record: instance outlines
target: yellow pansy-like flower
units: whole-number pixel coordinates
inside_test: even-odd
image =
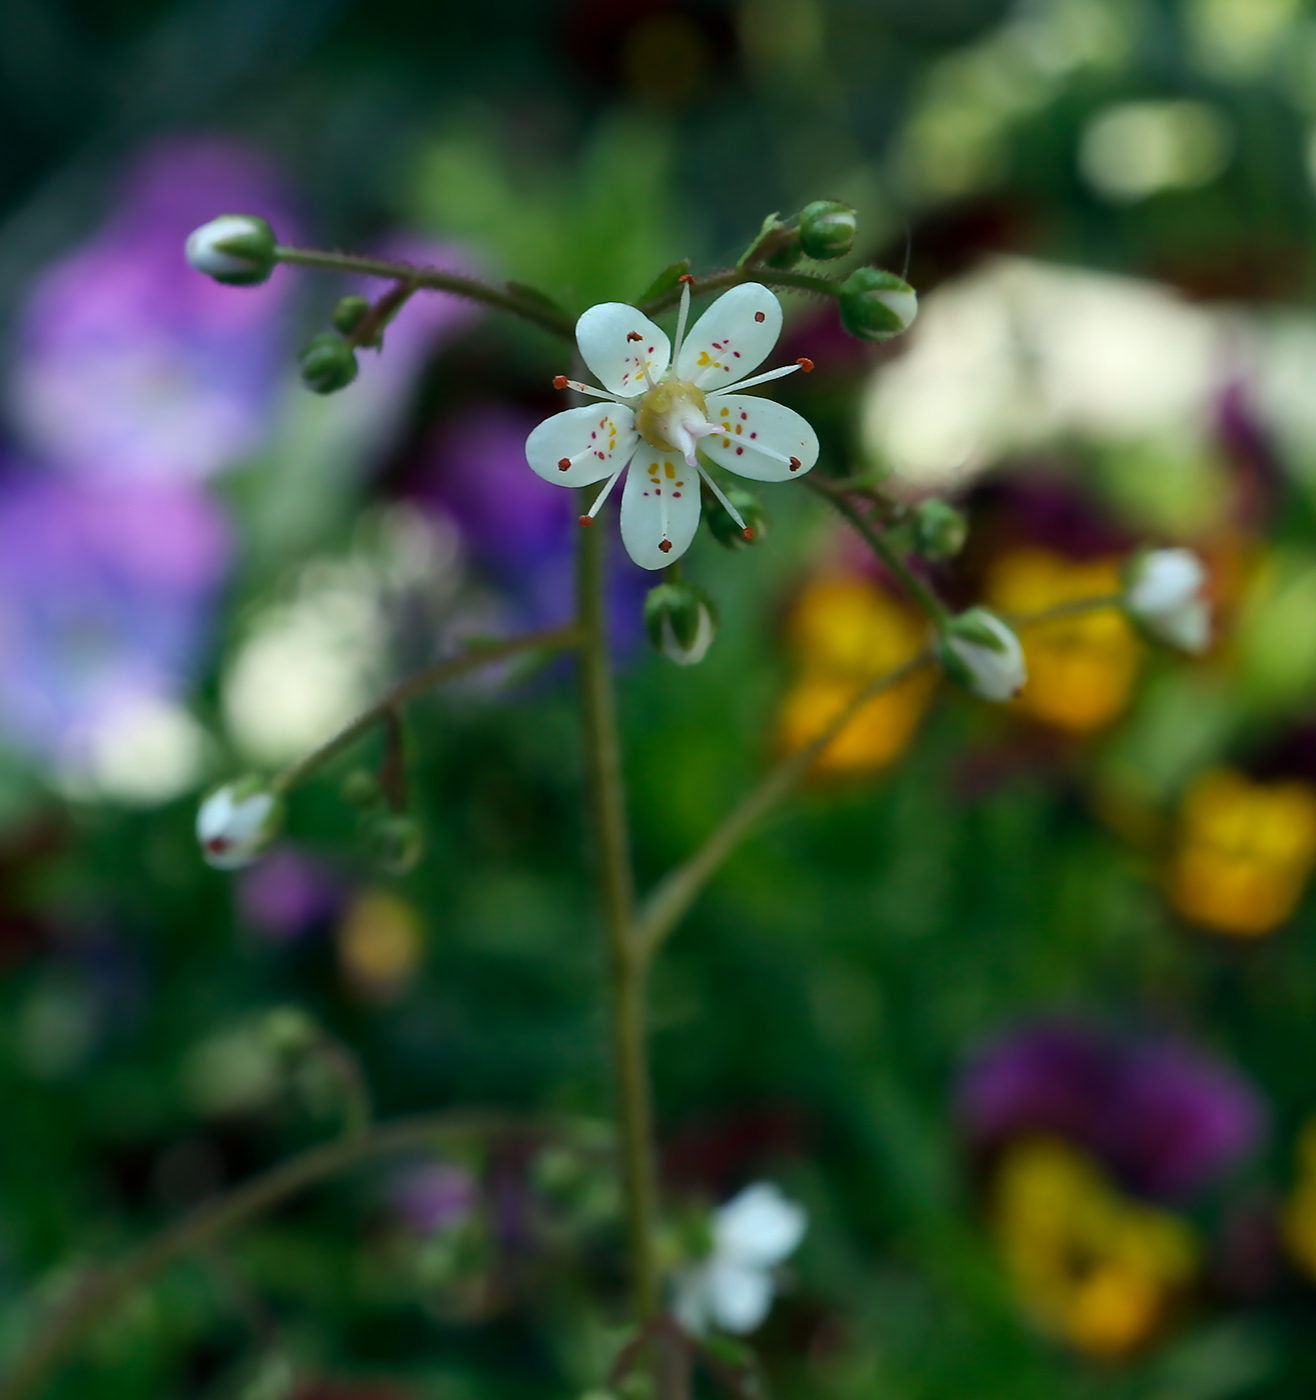
[[[403,994],[416,975],[424,954],[424,933],[419,914],[411,904],[386,889],[367,889],[360,892],[348,906],[337,931],[337,950],[341,969],[346,980],[366,999],[385,1002],[394,1000]]]
[[[1178,837],[1168,876],[1169,896],[1175,908],[1189,919],[1222,933],[1242,937],[1257,937],[1273,930],[1292,916],[1316,863],[1316,789],[1304,781],[1253,782],[1235,771],[1217,770],[1203,775],[1188,791],[1180,811]]]
[[[995,1184],[994,1225],[1006,1265],[1023,1304],[1039,1325],[1092,1356],[1115,1359],[1131,1354],[1154,1337],[1197,1271],[1198,1253],[1192,1230],[1178,1216],[1131,1201],[1116,1189],[1092,1160],[1068,1145],[1046,1138],[1016,1143],[1000,1164]]]
[[[853,698],[862,685],[878,673],[895,668],[915,654],[926,641],[927,627],[920,616],[863,575],[847,574],[822,577],[809,585],[796,603],[788,623],[788,639],[798,667],[796,679],[784,699],[779,716],[780,743],[789,751],[798,750],[815,738]],[[925,670],[867,702],[816,762],[815,772],[834,775],[876,771],[892,761],[909,742],[927,705],[934,678]]]
[[[1113,609],[1029,627],[1021,635],[1030,680],[1015,702],[1018,708],[1041,722],[1075,733],[1085,733],[1110,723],[1125,709],[1139,665],[1140,649],[1126,618]],[[1001,613],[1031,612],[1078,599],[1120,594],[1120,559],[1106,558],[1080,562],[1042,548],[1029,546],[1008,552],[995,562],[986,579],[986,600]]]

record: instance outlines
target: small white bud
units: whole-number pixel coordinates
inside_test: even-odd
[[[997,616],[985,608],[975,607],[952,619],[938,643],[938,659],[947,675],[971,694],[994,703],[1004,703],[1014,698],[1027,682],[1027,671],[1022,647],[1015,633]]]
[[[715,637],[716,627],[708,607],[701,603],[698,606],[698,616],[694,638],[689,646],[682,646],[677,637],[670,616],[663,615],[661,625],[661,654],[676,664],[684,666],[696,665],[704,659]]]
[[[215,790],[202,802],[197,815],[196,830],[206,861],[218,869],[230,870],[240,868],[255,861],[276,837],[282,825],[284,810],[283,800],[261,778],[249,776],[227,784]]]
[[[1125,611],[1151,638],[1190,654],[1201,654],[1211,642],[1211,621],[1209,605],[1204,595],[1207,574],[1204,564],[1194,552],[1182,547],[1149,551],[1133,559],[1127,573],[1124,594]]]
[[[186,240],[185,253],[188,262],[194,269],[228,285],[254,285],[267,280],[274,266],[276,241],[272,228],[266,220],[255,216],[230,214],[220,216],[193,231]]]

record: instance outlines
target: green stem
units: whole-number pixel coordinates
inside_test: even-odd
[[[578,548],[578,613],[581,632],[582,706],[588,760],[599,883],[606,933],[611,1002],[611,1034],[618,1109],[627,1237],[634,1311],[642,1324],[658,1314],[661,1304],[655,1248],[657,1201],[645,1010],[646,965],[634,938],[634,895],[613,684],[607,647],[602,530],[582,528]]]
[[[834,487],[825,478],[814,475],[807,479],[815,491],[826,497],[845,518],[898,580],[904,589],[940,629],[951,619],[949,611],[928,585],[913,571],[885,537],[851,502],[845,492]]]
[[[1004,620],[1010,625],[1020,630],[1035,626],[1082,616],[1101,611],[1123,609],[1124,601],[1121,593],[1069,600],[1032,613],[1004,615]]]
[[[433,1114],[381,1125],[365,1133],[345,1137],[294,1156],[268,1172],[193,1211],[116,1264],[89,1277],[55,1315],[0,1384],[0,1400],[21,1400],[35,1391],[98,1323],[110,1316],[126,1299],[183,1256],[205,1248],[301,1191],[370,1160],[432,1144],[436,1139],[477,1134],[552,1132],[554,1127],[491,1113],[457,1112]]]
[[[438,662],[417,672],[398,683],[374,704],[322,745],[288,767],[273,780],[272,788],[285,794],[343,752],[376,725],[422,694],[447,682],[513,656],[532,650],[552,651],[573,647],[578,644],[580,632],[574,623],[472,648],[465,654]]]
[[[275,249],[275,258],[283,263],[352,274],[387,278],[421,289],[443,291],[513,313],[569,341],[574,339],[574,328],[570,319],[546,302],[534,301],[455,273],[376,258],[278,245]]]
[[[829,296],[837,296],[840,284],[830,279],[810,274],[769,268],[759,265],[720,270],[697,279],[691,288],[694,295],[706,295],[748,282],[756,282],[774,287]],[[651,299],[639,308],[647,315],[654,316],[676,305],[680,298],[680,286]]]

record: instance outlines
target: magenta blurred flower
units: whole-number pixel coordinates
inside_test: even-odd
[[[234,210],[264,215],[282,237],[291,237],[291,224],[278,183],[263,160],[242,147],[218,141],[170,141],[150,151],[131,172],[115,212],[88,242],[49,266],[40,276],[21,315],[9,400],[12,416],[34,454],[63,471],[99,481],[195,482],[251,455],[265,441],[279,384],[286,376],[285,312],[290,286],[285,274],[260,287],[236,289],[222,286],[188,267],[182,250],[189,231],[218,213]]]
[[[430,1162],[409,1167],[395,1175],[388,1194],[394,1210],[409,1229],[420,1235],[429,1235],[458,1224],[467,1218],[477,1204],[479,1193],[478,1183],[468,1171],[450,1163]]]
[[[1082,1024],[1043,1023],[1016,1031],[988,1047],[969,1066],[960,1088],[958,1110],[969,1140],[978,1150],[990,1152],[1012,1139],[1033,1135],[1056,1135],[1095,1153],[1132,1189],[1157,1198],[1183,1198],[1201,1190],[1247,1157],[1258,1146],[1264,1127],[1264,1110],[1254,1090],[1235,1071],[1188,1045],[1160,1039],[1120,1037]]]
[[[76,760],[80,747],[105,720],[140,698],[173,698],[186,687],[203,652],[218,591],[230,558],[229,530],[220,508],[191,487],[144,484],[110,486],[18,472],[0,478],[0,733],[12,744],[52,761]]]
[[[283,943],[292,942],[333,917],[342,903],[343,887],[330,868],[313,857],[284,846],[274,851],[262,861],[243,872],[237,885],[237,901],[242,920],[273,942]]]

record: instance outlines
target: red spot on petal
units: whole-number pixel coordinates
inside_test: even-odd
[[[742,411],[740,415],[742,420],[747,421],[747,412]]]
[[[743,455],[744,448],[741,446],[736,447],[736,455]]]
[[[756,431],[752,431],[750,435],[751,439],[754,439],[758,436]]]
[[[216,837],[210,839],[205,842],[205,849],[212,854],[221,854],[229,850],[232,844],[228,838]]]
[[[733,356],[740,359],[741,355],[740,352],[736,351],[733,351]]]
[[[658,545],[659,550],[664,553],[670,552],[673,547],[670,540],[664,539]]]
[[[568,387],[569,381],[567,377],[563,375],[559,375],[554,377],[552,382],[555,389],[564,389]]]
[[[765,314],[762,310],[755,313],[755,322],[761,323],[765,321]]]
[[[673,499],[680,498],[681,493],[678,491],[673,491]]]
[[[796,363],[800,366],[803,371],[807,373],[812,371],[814,367],[814,362],[810,359],[806,357],[800,357]]]

